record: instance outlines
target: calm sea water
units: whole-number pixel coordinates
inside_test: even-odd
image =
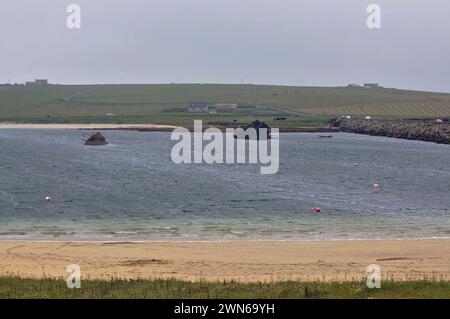
[[[291,240],[413,238],[450,237],[450,146],[421,142],[339,133],[331,139],[321,139],[315,134],[280,134],[280,169],[277,175],[259,175],[259,165],[240,164],[206,165],[173,164],[170,158],[171,146],[170,133],[146,133],[122,131],[104,131],[111,145],[99,147],[83,146],[82,138],[93,132],[73,130],[14,130],[0,130],[0,240],[20,239],[35,240],[151,241],[166,240],[175,241],[208,240]],[[311,207],[321,206],[321,213],[312,213]],[[372,187],[373,183],[381,183],[381,188],[377,190]],[[51,196],[53,200],[47,203],[44,196]]]

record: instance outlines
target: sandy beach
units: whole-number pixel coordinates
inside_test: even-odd
[[[36,124],[4,123],[0,123],[0,129],[69,129],[106,130],[118,129],[122,130],[141,130],[158,129],[165,130],[174,129],[178,126],[165,125],[149,124]]]
[[[379,264],[383,278],[394,278],[398,280],[414,280],[426,278],[434,278],[450,280],[450,239],[437,239],[435,240],[398,240],[352,241],[286,242],[195,242],[135,243],[29,242],[0,242],[0,276],[17,275],[23,277],[40,278],[45,277],[66,278],[66,267],[70,264],[79,264],[84,279],[137,278],[175,278],[187,280],[235,280],[244,282],[259,281],[294,280],[310,281],[317,280],[345,280],[362,279],[367,276],[366,269],[369,264]]]

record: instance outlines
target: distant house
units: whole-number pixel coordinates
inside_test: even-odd
[[[208,112],[208,104],[205,102],[190,102],[187,108],[188,112]]]
[[[346,86],[349,88],[361,88],[361,85],[359,84],[351,83]]]
[[[381,86],[377,83],[364,83],[364,88],[381,88]]]
[[[233,112],[237,107],[237,104],[229,103],[219,103],[215,104],[216,111],[219,113]]]
[[[46,79],[36,79],[35,81],[31,82],[25,82],[25,85],[28,86],[47,86],[48,84],[48,80]]]

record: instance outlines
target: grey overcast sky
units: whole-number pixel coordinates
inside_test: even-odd
[[[161,83],[177,82],[281,84],[292,85],[337,86],[349,83],[376,82],[388,87],[450,92],[450,0],[444,0],[68,0],[0,0],[0,82],[21,82],[36,78],[48,78],[52,83],[71,84],[112,83]],[[381,6],[382,29],[370,29],[366,26],[367,6],[373,2]],[[81,29],[66,28],[67,6],[72,3],[81,5]]]

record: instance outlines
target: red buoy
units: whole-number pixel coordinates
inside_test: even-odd
[[[321,208],[319,207],[315,207],[311,209],[313,211],[317,213],[320,213],[321,212]]]

